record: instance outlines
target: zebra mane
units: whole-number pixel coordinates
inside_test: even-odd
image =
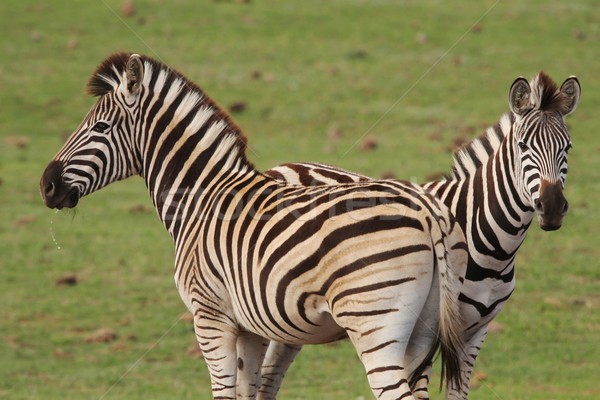
[[[177,71],[161,62],[141,54],[141,59],[145,66],[145,71],[155,75],[163,74],[165,78],[164,86],[179,85],[183,94],[196,95],[202,100],[197,105],[198,108],[209,108],[214,111],[214,115],[226,124],[227,128],[223,135],[230,135],[235,136],[236,147],[239,151],[239,154],[245,157],[245,153],[247,146],[247,139],[241,129],[221,107],[213,100],[196,84]],[[121,83],[125,80],[127,63],[132,53],[115,53],[106,58],[97,68],[89,80],[86,87],[88,94],[98,97],[104,95],[117,89]]]
[[[129,53],[117,53],[109,56],[99,65],[87,84],[87,93],[95,97],[99,97],[115,90],[123,79],[123,74],[125,70],[127,62],[131,54]]]
[[[495,125],[488,128],[484,134],[474,139],[457,150],[453,155],[454,165],[450,176],[455,179],[459,179],[474,174],[496,151],[505,137],[509,132],[514,121],[514,117],[512,113],[505,113]]]
[[[530,85],[531,88],[530,101],[534,109],[542,111],[560,111],[564,108],[565,102],[567,99],[565,95],[559,90],[558,86],[548,75],[541,71],[531,80]]]
[[[453,157],[454,161],[454,165],[450,176],[455,179],[471,175],[478,169],[493,155],[509,132],[516,118],[514,114],[509,112],[503,115],[500,119],[497,124],[488,128],[485,133],[466,144],[455,152]],[[533,109],[545,112],[559,111],[563,109],[566,99],[565,95],[560,91],[557,84],[546,74],[542,71],[535,76],[530,82],[531,91],[530,96],[530,102]]]

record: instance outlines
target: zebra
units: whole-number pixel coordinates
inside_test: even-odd
[[[469,258],[465,279],[459,297],[464,326],[463,339],[466,346],[465,357],[461,362],[462,388],[449,391],[447,399],[464,399],[468,397],[469,381],[475,362],[487,333],[488,325],[502,309],[514,290],[515,284],[514,268],[516,252],[524,240],[531,222],[536,215],[542,229],[548,231],[559,229],[568,209],[568,203],[563,194],[567,172],[567,154],[573,144],[563,118],[575,111],[582,90],[576,77],[571,76],[559,87],[545,72],[540,72],[529,82],[521,76],[513,82],[509,92],[510,112],[503,115],[497,124],[488,128],[484,134],[467,144],[454,155],[454,165],[450,175],[423,185],[426,190],[436,196],[448,206],[460,225],[467,239]],[[367,182],[372,178],[325,164],[304,162],[284,164],[269,170],[266,174],[289,183],[308,185],[325,185],[343,182]],[[260,399],[274,399],[286,371],[301,347],[271,342],[263,367],[263,380]]]
[[[139,174],[144,180],[158,215],[175,244],[174,280],[181,298],[193,315],[196,337],[210,374],[212,395],[216,399],[255,399],[260,382],[261,365],[269,340],[295,345],[329,342],[349,335],[364,367],[372,392],[377,399],[414,399],[411,388],[419,388],[418,378],[439,346],[446,371],[446,387],[460,386],[460,317],[458,313],[458,290],[467,259],[463,233],[442,202],[419,187],[407,182],[374,181],[323,186],[288,185],[258,171],[246,157],[246,138],[227,114],[194,83],[163,63],[139,54],[119,53],[108,57],[98,66],[87,85],[88,92],[99,99],[44,170],[39,187],[46,206],[59,209],[76,207],[81,198],[115,181]]]

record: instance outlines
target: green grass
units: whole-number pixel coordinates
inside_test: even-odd
[[[598,247],[598,201],[600,197],[600,123],[596,115],[600,104],[600,10],[594,1],[404,1],[249,1],[164,2],[156,0],[136,1],[136,15],[120,17],[120,1],[84,2],[0,1],[0,200],[0,399],[134,399],[209,398],[208,375],[202,361],[187,353],[195,340],[190,323],[178,319],[186,312],[172,281],[173,246],[155,215],[142,181],[134,178],[112,186],[83,200],[75,213],[53,213],[41,204],[37,184],[45,166],[94,101],[82,94],[85,83],[98,63],[112,51],[129,50],[151,55],[179,69],[224,106],[243,100],[248,108],[234,117],[250,137],[250,158],[262,170],[289,161],[322,161],[374,176],[390,171],[401,177],[423,181],[430,172],[450,170],[449,148],[456,137],[477,135],[507,110],[507,92],[515,76],[530,77],[542,69],[560,81],[572,74],[579,76],[584,93],[578,110],[568,120],[573,140],[567,192],[572,209],[562,230],[547,234],[534,226],[517,258],[517,290],[498,319],[504,331],[488,336],[475,369],[482,379],[471,394],[471,399],[591,399],[600,397],[600,251]],[[371,399],[362,368],[348,341],[335,346],[307,346],[289,372],[281,399]],[[107,343],[90,343],[86,340],[99,328],[113,329],[117,339]],[[77,275],[76,286],[56,285],[57,280],[69,273]],[[375,140],[378,146],[373,152],[360,151],[364,138]],[[333,144],[327,135],[331,129],[338,129],[342,137]]]

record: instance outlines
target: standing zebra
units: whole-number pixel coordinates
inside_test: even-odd
[[[160,62],[134,54],[116,54],[106,59],[97,69],[88,84],[88,92],[100,98],[77,129],[46,168],[39,186],[46,205],[52,208],[74,207],[82,197],[116,181],[139,173],[145,181],[158,214],[175,243],[175,281],[182,299],[193,314],[196,335],[211,377],[213,397],[218,399],[255,398],[260,381],[260,370],[269,339],[291,345],[328,342],[349,335],[359,355],[375,397],[379,399],[414,399],[410,385],[429,362],[438,343],[441,349],[448,386],[460,385],[460,322],[458,306],[459,271],[467,267],[464,237],[442,202],[411,183],[376,181],[313,187],[284,184],[257,171],[245,157],[245,139],[238,127],[193,83]]]
[[[469,258],[465,279],[459,298],[464,327],[463,340],[466,346],[465,357],[461,363],[462,387],[447,394],[447,398],[464,399],[468,397],[469,380],[477,356],[487,333],[487,326],[500,311],[512,293],[515,285],[514,268],[516,254],[535,215],[544,231],[559,229],[569,206],[563,193],[567,172],[567,154],[571,146],[570,136],[563,118],[575,110],[580,96],[580,85],[575,77],[568,78],[559,89],[555,82],[543,72],[533,78],[531,83],[520,77],[512,85],[509,92],[510,113],[503,115],[498,123],[456,153],[451,176],[422,185],[447,205],[464,231],[468,246]],[[289,183],[309,185],[334,184],[340,182],[365,182],[371,178],[327,165],[314,163],[294,163],[278,166],[265,173]],[[301,347],[274,343],[270,345],[263,367],[262,399],[273,399],[278,390],[284,374]]]

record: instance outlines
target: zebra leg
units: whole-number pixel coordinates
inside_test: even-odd
[[[417,400],[427,400],[430,398],[428,392],[428,387],[430,379],[432,367],[431,362],[419,377],[415,385],[412,389],[414,395]]]
[[[411,335],[406,351],[405,360],[408,370],[411,374],[416,373],[416,369],[424,363],[428,363],[425,369],[416,377],[416,381],[412,387],[413,394],[417,400],[424,400],[429,399],[428,388],[432,365],[432,359],[429,360],[425,359],[432,356],[431,350],[436,344],[438,332],[439,306],[439,278],[438,274],[433,274],[431,289]]]
[[[422,279],[402,284],[401,290],[396,286],[381,288],[374,294],[370,293],[371,301],[362,293],[358,295],[347,295],[337,302],[332,311],[335,321],[346,330],[364,366],[372,392],[377,400],[414,400],[409,383],[409,372],[406,367],[405,356],[407,346],[430,289],[431,279]]]
[[[425,400],[429,399],[428,386],[430,378],[432,366],[431,351],[436,345],[437,335],[437,322],[423,319],[423,312],[412,334],[406,351],[405,360],[405,364],[411,375],[411,389],[414,395],[417,400]],[[423,363],[426,363],[425,369],[423,369],[413,378],[412,374],[417,373],[416,369]]]
[[[275,400],[285,374],[302,347],[301,345],[289,345],[271,341],[268,346],[267,352],[263,362],[262,369],[261,385],[259,391],[257,400]]]
[[[236,399],[237,359],[236,341],[237,343],[238,330],[226,316],[214,315],[203,318],[198,311],[194,315],[194,327],[198,343],[202,352],[204,359],[210,374],[212,394],[214,399],[227,399],[232,400]]]
[[[402,363],[407,342],[401,343],[402,330],[398,325],[399,329],[373,328],[357,331],[348,329],[348,333],[364,366],[371,389],[377,400],[390,400],[395,399],[414,400],[408,380],[408,373]],[[392,334],[385,334],[385,331],[397,331]]]
[[[249,332],[240,332],[237,341],[237,393],[237,399],[255,399],[258,388],[260,384],[260,373],[261,367],[269,342],[268,340]]]
[[[468,399],[470,379],[476,359],[487,334],[487,324],[482,327],[465,342],[465,351],[462,358],[461,363],[462,386],[459,388],[451,388],[446,392],[446,400],[464,400]]]

